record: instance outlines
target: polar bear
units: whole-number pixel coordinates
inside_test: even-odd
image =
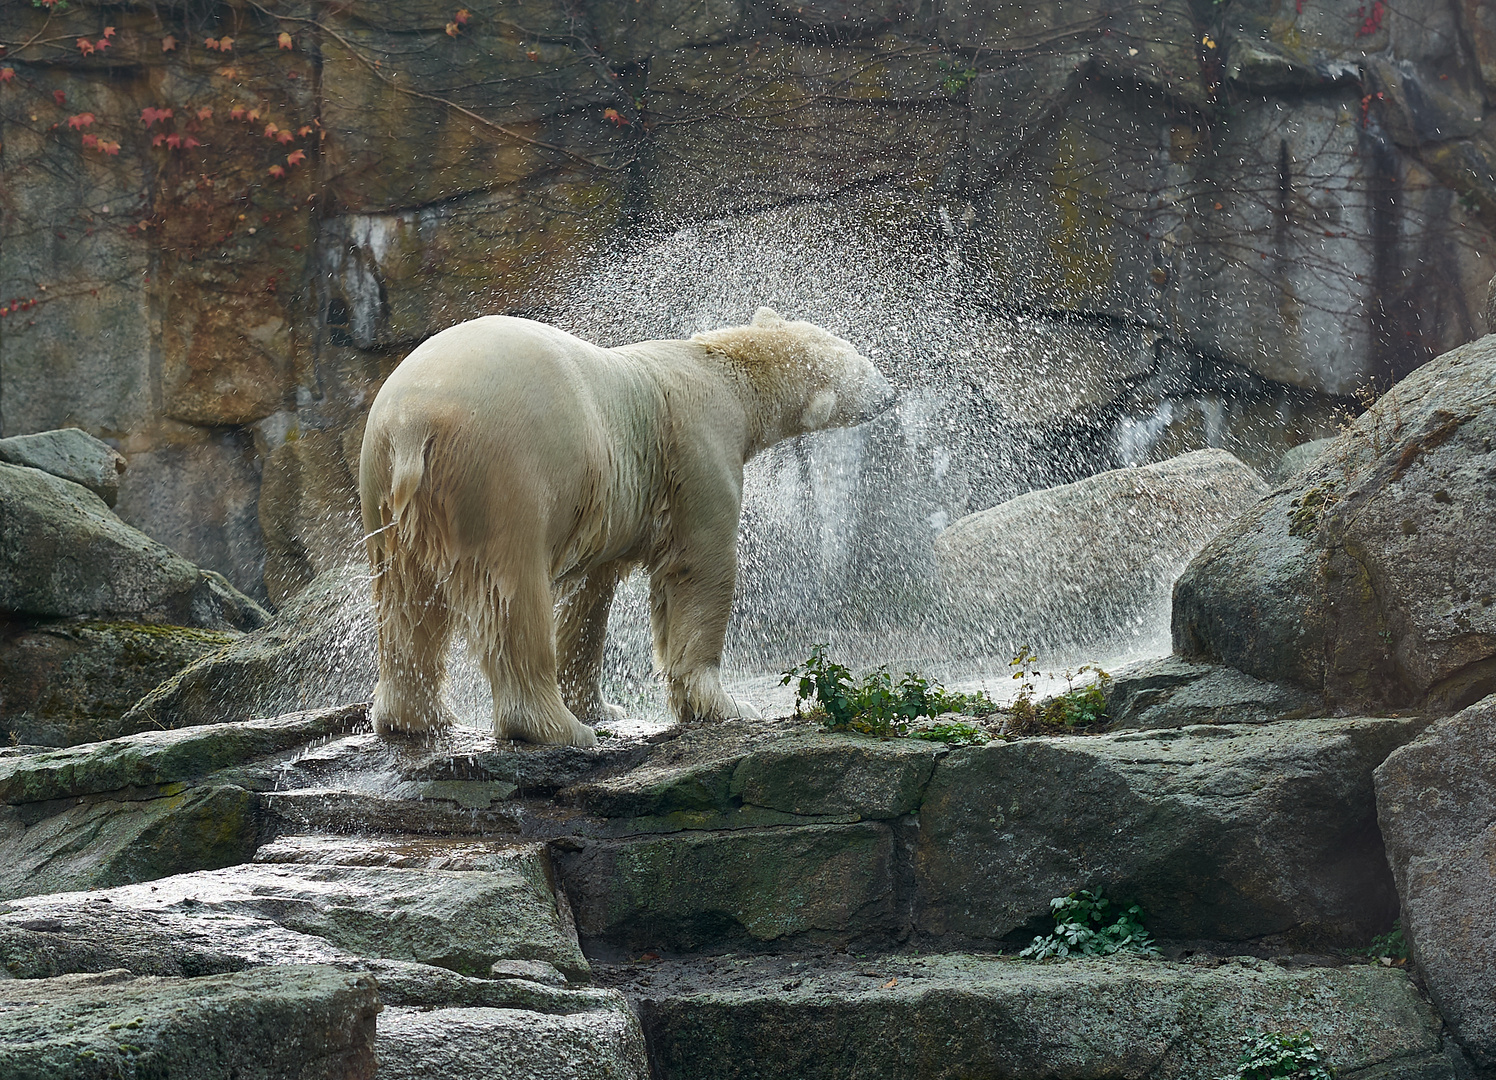
[[[460,622],[492,687],[494,731],[497,738],[589,746],[597,741],[591,726],[624,713],[601,699],[599,684],[605,629],[616,584],[638,565],[649,572],[654,659],[678,720],[758,715],[723,689],[719,668],[734,589],[744,464],[765,447],[805,432],[860,423],[892,404],[891,387],[874,365],[843,338],[762,307],[750,325],[606,349],[539,322],[504,316],[481,317],[440,332],[414,350],[381,387],[368,417],[359,466],[359,489],[377,612],[379,676],[371,712],[380,733],[429,731],[449,724],[439,694],[450,637]]]

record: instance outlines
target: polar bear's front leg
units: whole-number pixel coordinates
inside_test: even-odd
[[[651,609],[656,665],[665,678],[671,713],[678,722],[740,718],[760,719],[760,713],[749,703],[727,693],[721,682],[720,665],[735,581],[735,550],[729,548],[724,558],[701,564],[687,560],[684,565],[657,573],[651,581]]]
[[[607,564],[591,571],[578,589],[556,607],[559,685],[563,699],[573,714],[584,723],[596,726],[625,719],[626,715],[624,708],[603,701],[600,682],[608,617],[616,586],[622,575],[617,564]]]

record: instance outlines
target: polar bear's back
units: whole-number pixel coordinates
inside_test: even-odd
[[[573,545],[575,521],[611,517],[577,505],[578,492],[607,501],[620,482],[615,451],[623,428],[657,424],[651,373],[624,355],[600,348],[546,324],[505,316],[488,316],[454,326],[421,343],[391,374],[371,407],[360,465],[360,490],[367,527],[375,528],[399,514],[424,485],[427,511],[445,518],[447,542],[471,553],[522,541],[516,533],[539,528],[543,546],[554,552]],[[637,476],[623,486],[636,487]]]

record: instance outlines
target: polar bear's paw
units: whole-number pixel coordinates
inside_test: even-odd
[[[369,714],[374,730],[382,736],[395,737],[406,735],[417,735],[445,730],[453,725],[453,715],[439,699],[426,698],[418,700],[413,696],[399,693],[387,680],[380,680],[376,687]]]
[[[597,744],[597,737],[593,728],[581,723],[564,706],[543,715],[537,715],[533,712],[511,713],[503,718],[496,717],[494,729],[496,739],[501,741],[514,740],[537,744],[566,745],[591,748]]]
[[[714,721],[739,718],[752,720],[763,719],[758,710],[745,699],[729,694],[723,687],[717,669],[711,669],[670,681],[670,701],[673,714],[679,722]]]

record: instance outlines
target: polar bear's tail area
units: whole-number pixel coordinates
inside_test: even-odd
[[[390,447],[391,461],[391,472],[386,502],[392,520],[398,523],[406,518],[406,514],[426,474],[429,457],[436,438],[435,433],[424,433],[424,438],[407,438],[398,440]]]

